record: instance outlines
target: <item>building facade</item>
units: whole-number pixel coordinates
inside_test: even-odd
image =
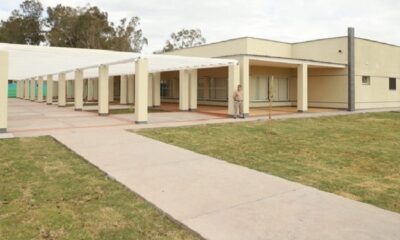
[[[400,107],[400,47],[393,45],[354,37],[354,30],[350,28],[348,36],[329,38],[296,43],[288,43],[248,37],[239,38],[186,49],[182,49],[166,53],[170,55],[237,59],[240,64],[240,81],[244,88],[245,94],[245,112],[248,113],[250,107],[260,107],[267,106],[269,97],[273,97],[273,106],[297,106],[299,111],[307,111],[307,107],[335,108],[352,110],[374,108]],[[198,98],[199,104],[219,105],[227,106],[228,92],[228,80],[226,67],[215,69],[203,69],[198,71]],[[175,102],[179,97],[179,74],[175,72],[166,72],[161,75],[162,101],[167,102]],[[304,74],[304,80],[299,76]],[[305,106],[299,106],[299,102]],[[299,100],[298,96],[304,98]]]

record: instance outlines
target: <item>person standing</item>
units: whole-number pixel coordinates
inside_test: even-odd
[[[239,113],[239,117],[244,118],[243,107],[243,90],[242,85],[238,85],[236,90],[233,95],[234,105],[234,119],[236,119]]]

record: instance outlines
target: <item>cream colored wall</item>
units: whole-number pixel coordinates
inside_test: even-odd
[[[164,53],[167,55],[192,56],[193,57],[217,57],[235,55],[246,54],[247,48],[247,38],[242,38],[216,43],[208,44],[201,46],[184,49],[177,50],[170,52]]]
[[[246,54],[253,55],[272,56],[276,57],[280,57],[291,58],[292,56],[292,45],[288,43],[277,42],[273,41],[266,40],[253,38],[247,38],[247,49]]]
[[[400,107],[400,47],[371,41],[362,39],[356,39],[355,44],[355,49],[356,53],[355,64],[356,79],[355,83],[356,109],[376,108],[393,107]],[[389,77],[393,77],[397,78],[397,89],[394,91],[389,89]],[[362,76],[370,76],[371,80],[371,85],[362,85]]]
[[[347,64],[348,59],[347,50],[347,37],[340,37],[338,38],[324,39],[306,42],[293,44],[292,49],[292,56],[293,58],[319,61],[336,63]],[[340,49],[343,53],[338,53]]]

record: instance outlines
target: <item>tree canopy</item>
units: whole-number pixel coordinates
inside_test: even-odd
[[[202,33],[200,29],[183,29],[179,31],[172,33],[169,40],[167,40],[166,44],[161,52],[167,52],[179,49],[197,46],[201,45],[205,43],[206,43],[206,39],[202,36]]]
[[[140,52],[147,41],[140,27],[140,17],[133,17],[128,20],[125,18],[121,20],[118,26],[108,20],[108,14],[95,6],[76,7],[76,8],[59,4],[54,7],[48,7],[46,17],[42,18],[44,10],[42,4],[37,0],[25,0],[20,6],[20,10],[14,10],[8,20],[0,22],[0,42],[37,45],[46,44],[51,46],[66,47],[104,49]]]

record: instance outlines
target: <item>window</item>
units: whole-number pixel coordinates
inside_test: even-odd
[[[179,82],[174,80],[176,79],[164,79],[166,80],[161,80],[160,88],[160,92],[161,98],[165,99],[169,99],[174,98],[174,89],[176,84],[174,84]]]
[[[389,78],[389,90],[396,90],[396,78]]]
[[[250,85],[250,100],[253,101],[268,101],[269,93],[269,84],[270,84],[268,76],[251,76]],[[288,78],[275,78],[273,84],[272,88],[273,101],[288,101],[288,91],[289,87]]]
[[[198,99],[203,100],[205,100],[226,101],[228,98],[228,79],[226,78],[203,77],[202,78],[201,76],[198,80]]]
[[[370,85],[370,76],[362,76],[362,85]]]

